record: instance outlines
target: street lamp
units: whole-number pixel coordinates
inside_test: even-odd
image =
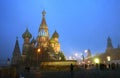
[[[110,64],[111,58],[110,56],[107,56],[107,60],[109,64],[108,63],[108,68],[110,68]]]
[[[107,61],[109,61],[110,63],[111,57],[109,56],[107,56]]]
[[[76,57],[73,59],[78,61],[78,53],[75,53],[74,56]]]
[[[80,55],[82,55],[83,63],[85,63],[85,55],[83,54],[87,53],[88,50],[84,50],[84,52]]]
[[[78,57],[78,53],[73,54],[77,57]]]
[[[87,57],[86,56],[88,52],[87,48],[86,51],[85,49],[82,55],[84,62]]]
[[[95,58],[94,61],[96,65],[97,68],[99,68],[99,66],[100,60],[97,58]]]
[[[84,63],[84,55],[82,53],[82,59]]]
[[[85,53],[89,52],[87,51],[89,50],[85,50]]]
[[[96,64],[99,64],[100,62],[98,58],[95,58],[94,61]]]
[[[82,62],[84,69],[85,67],[85,65],[84,54],[81,54],[82,58]]]
[[[39,47],[37,50],[37,66],[38,64],[38,55],[40,52],[41,51]]]

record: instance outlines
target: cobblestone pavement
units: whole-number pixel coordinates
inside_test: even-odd
[[[24,76],[26,77],[24,78],[120,78],[120,70],[115,69],[117,70],[101,70],[95,69],[93,70],[82,70],[70,72],[71,71],[36,71],[38,72],[34,71],[30,72],[26,72]]]

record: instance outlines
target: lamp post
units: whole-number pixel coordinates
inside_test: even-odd
[[[111,58],[110,56],[107,56],[107,61],[110,62]]]
[[[84,69],[85,67],[85,65],[84,56],[85,55],[81,54],[82,58],[82,62]]]
[[[86,68],[85,57],[85,55],[83,54],[87,53],[88,50],[83,50],[85,51],[81,54],[83,63],[84,68]]]
[[[99,64],[100,62],[98,58],[96,58],[94,59],[95,63]]]
[[[84,63],[84,55],[82,53],[82,57]]]
[[[97,58],[95,58],[94,61],[96,65],[97,68],[99,68],[99,66],[100,60]]]
[[[108,66],[108,68],[110,68],[110,64],[111,58],[110,56],[107,56]]]
[[[41,51],[39,47],[37,50],[37,66],[38,64],[38,55],[40,52]]]

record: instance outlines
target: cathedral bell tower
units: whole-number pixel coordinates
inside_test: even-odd
[[[46,23],[45,16],[46,13],[44,9],[42,12],[42,19],[38,32],[37,43],[37,47],[47,47],[48,45],[49,38],[49,34],[48,27]]]

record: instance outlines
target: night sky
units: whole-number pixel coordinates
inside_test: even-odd
[[[28,26],[28,28],[34,38],[36,38],[38,34],[38,29],[41,22],[42,16],[41,12],[44,10],[46,11],[46,19],[49,30],[50,36],[55,30],[59,33],[60,37],[59,40],[61,45],[61,49],[64,53],[67,56],[71,55],[74,53],[80,53],[84,51],[86,49],[90,49],[93,54],[95,54],[100,53],[105,51],[107,43],[107,37],[110,36],[112,40],[114,48],[115,46],[116,48],[119,43],[120,45],[120,0],[0,0],[0,58],[2,58],[11,57],[14,47],[16,39],[16,36],[18,36],[19,44],[22,52],[22,48],[23,42],[22,35]]]

